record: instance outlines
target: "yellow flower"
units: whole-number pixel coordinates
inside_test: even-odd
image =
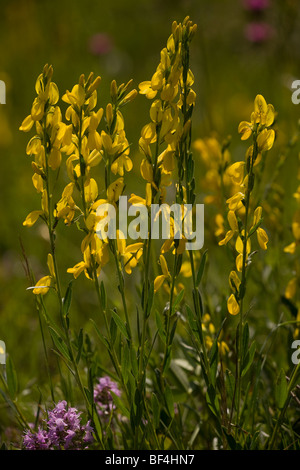
[[[236,240],[235,248],[238,253],[238,255],[236,258],[236,267],[239,272],[242,272],[243,264],[243,256],[244,244],[241,237],[239,235]],[[246,264],[247,262],[247,258],[251,251],[251,242],[250,238],[247,238],[246,249]],[[244,236],[244,229],[240,235]]]
[[[215,222],[217,227],[215,231],[215,236],[218,237],[222,235],[224,235],[225,231],[224,224],[224,218],[221,214],[217,214],[215,218]]]
[[[264,229],[263,229],[259,227],[257,229],[257,239],[260,246],[263,250],[267,250],[268,237]]]
[[[36,284],[34,290],[33,288],[33,293],[36,295],[45,295],[49,290],[51,283],[52,277],[48,275],[41,278]]]
[[[151,163],[146,159],[143,159],[141,163],[140,170],[142,176],[147,182],[152,183],[153,181],[153,171]]]
[[[265,250],[267,249],[268,238],[267,234],[264,229],[263,229],[259,227],[256,229],[257,239],[259,244],[262,249]],[[258,224],[260,223],[262,216],[262,207],[258,206],[255,210],[253,218],[253,222],[252,229]]]
[[[89,178],[91,179],[86,180],[84,184],[84,193],[86,202],[90,205],[95,201],[98,195],[98,187],[96,182],[93,178]]]
[[[268,129],[265,129],[273,124],[275,116],[275,113],[273,105],[267,103],[262,95],[257,95],[254,102],[254,110],[251,116],[251,122],[243,121],[239,124],[238,132],[242,134],[241,140],[247,140],[251,135],[254,129],[259,125],[258,134],[262,133]],[[272,147],[275,135],[273,130],[268,136],[268,142],[266,146],[265,150],[270,150],[268,149]],[[267,134],[265,133],[261,138],[260,145],[264,142]],[[270,143],[272,145],[269,147]]]
[[[275,116],[275,111],[273,105],[269,104],[267,104],[263,96],[261,95],[257,95],[255,99],[254,104],[255,122],[267,127],[271,126],[273,124]]]
[[[236,299],[234,294],[231,294],[229,298],[228,299],[227,304],[228,312],[232,315],[236,315],[239,313],[240,309],[239,305]]]
[[[272,148],[275,138],[275,131],[272,129],[263,129],[258,135],[257,139],[258,151],[261,152],[270,150]]]
[[[230,286],[233,291],[239,291],[239,286],[240,288],[241,281],[236,272],[237,271],[231,271],[229,277],[229,282]]]
[[[293,277],[288,283],[285,290],[285,296],[287,299],[291,299],[294,297],[295,297],[297,289],[297,277]]]
[[[52,254],[49,253],[47,259],[47,264],[49,271],[51,277],[55,279],[56,275],[55,274],[54,263]]]
[[[243,207],[243,201],[245,196],[244,195],[242,192],[238,192],[230,198],[226,200],[227,205],[228,203],[229,210],[236,211],[237,211]]]
[[[224,239],[218,242],[220,246],[225,245],[231,240],[235,233],[237,233],[239,230],[237,219],[234,211],[232,210],[230,210],[227,216],[230,227],[230,229],[226,234]]]
[[[140,94],[144,94],[148,99],[152,99],[156,96],[157,92],[157,90],[154,90],[152,87],[151,81],[144,81],[139,84],[139,92]]]
[[[234,184],[238,185],[242,185],[241,184],[244,179],[244,172],[245,162],[241,161],[242,162],[237,162],[231,165],[227,170],[228,177],[229,176],[230,176]]]
[[[141,257],[143,252],[143,243],[133,243],[135,244],[127,245],[125,249],[123,253],[122,252],[124,269],[128,275],[132,273],[132,269],[137,266],[138,261]]]
[[[242,134],[241,140],[246,140],[251,136],[252,132],[252,123],[245,121],[241,121],[238,127],[238,132]]]
[[[27,215],[27,216],[24,222],[23,221],[23,226],[31,227],[35,224],[39,217],[40,216],[44,214],[45,213],[41,210],[36,210],[31,212]]]
[[[294,254],[296,250],[297,246],[296,242],[293,242],[284,248],[284,252],[292,254]]]
[[[69,273],[73,274],[75,280],[76,279],[77,279],[80,274],[88,267],[85,262],[82,261],[78,263],[72,268],[68,268],[67,271]]]
[[[170,275],[166,261],[164,256],[161,254],[159,258],[159,260],[162,272],[162,275],[159,275],[155,278],[154,283],[154,292],[157,292],[163,284],[165,280],[169,279],[170,277]]]
[[[123,191],[124,187],[124,179],[121,177],[117,179],[117,180],[110,184],[107,190],[107,194],[108,202],[117,202]]]

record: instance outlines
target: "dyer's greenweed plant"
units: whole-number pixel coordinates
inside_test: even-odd
[[[251,246],[255,234],[260,249],[267,250],[268,236],[262,225],[262,206],[255,203],[253,192],[261,172],[260,159],[273,147],[275,132],[272,128],[275,117],[274,108],[260,95],[256,96],[250,122],[242,121],[238,128],[243,140],[253,138],[244,160],[232,163],[229,151],[230,138],[220,144],[216,138],[192,140],[192,121],[196,98],[193,73],[190,67],[190,44],[198,28],[187,18],[181,23],[173,22],[171,34],[160,55],[160,61],[150,80],[139,83],[139,92],[150,101],[149,122],[142,126],[138,146],[140,154],[139,170],[144,186],[142,193],[130,192],[129,203],[144,206],[148,219],[147,237],[128,240],[119,226],[115,237],[100,238],[97,229],[105,216],[98,209],[111,203],[120,219],[120,198],[127,192],[126,176],[134,168],[130,154],[131,146],[126,137],[123,108],[138,96],[137,90],[131,89],[132,81],[118,85],[114,79],[110,87],[111,102],[98,108],[98,93],[101,77],[81,75],[78,82],[60,98],[58,87],[52,80],[53,68],[47,64],[35,83],[36,95],[30,112],[19,129],[25,132],[36,130],[25,151],[32,159],[32,183],[40,197],[41,207],[30,212],[23,223],[29,228],[41,220],[49,233],[48,273],[36,281],[28,266],[32,292],[35,296],[49,382],[46,393],[50,398],[41,397],[34,420],[34,411],[23,410],[18,398],[15,369],[9,359],[6,376],[1,373],[2,393],[13,410],[23,432],[21,447],[28,449],[253,449],[272,448],[291,444],[299,448],[296,431],[292,430],[288,413],[299,370],[295,365],[288,383],[283,372],[279,373],[275,394],[268,412],[260,405],[261,377],[266,359],[250,336],[248,321],[247,275],[254,256]],[[178,219],[170,213],[168,202],[179,204],[182,223],[186,217],[185,206],[189,205],[196,209],[197,186],[193,150],[199,151],[207,167],[205,182],[209,194],[204,202],[215,205],[217,213],[213,231],[220,244],[231,248],[233,267],[229,275],[230,294],[219,318],[205,296],[203,282],[209,250],[192,250],[185,235],[178,237]],[[98,312],[91,321],[95,338],[81,329],[77,333],[72,326],[72,296],[84,274],[95,294]],[[81,234],[80,257],[64,274],[59,268],[58,249],[60,241],[57,228],[60,224],[67,231],[75,225]],[[161,205],[156,216],[170,219],[170,236],[161,243],[151,236],[151,206]],[[118,300],[101,274],[113,269],[118,283]],[[292,224],[295,242],[285,250],[291,253],[299,241],[299,225],[297,217]],[[54,350],[57,370],[54,377],[49,360]],[[49,312],[47,296],[56,296],[56,303]],[[133,303],[129,282],[131,287],[135,284],[138,300]],[[289,283],[287,297],[293,297],[294,278]],[[266,424],[261,425],[263,412],[267,415]],[[43,419],[42,407],[50,410]],[[65,188],[57,195],[61,183]]]

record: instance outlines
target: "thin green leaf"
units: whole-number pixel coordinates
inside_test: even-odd
[[[278,408],[281,409],[284,407],[288,394],[288,386],[284,370],[282,368],[277,379],[275,390],[275,398]]]
[[[123,321],[117,313],[113,310],[111,310],[112,315],[115,322],[120,331],[127,340],[129,340],[129,338],[126,327],[125,323]]]
[[[207,250],[202,254],[200,264],[197,275],[196,280],[196,286],[198,287],[200,285],[203,275],[206,263],[207,256],[208,250]]]

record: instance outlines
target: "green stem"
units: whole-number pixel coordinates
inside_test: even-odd
[[[170,295],[170,297],[169,308],[167,313],[166,334],[166,339],[164,357],[162,367],[162,373],[163,373],[166,366],[167,361],[168,357],[168,350],[171,345],[170,342],[170,322],[172,314],[174,293],[176,278],[176,274],[177,262],[178,258],[177,249],[176,249],[174,261],[172,280]],[[162,383],[163,385],[163,380]]]
[[[113,244],[113,248],[112,248],[116,266],[118,275],[119,285],[122,301],[125,316],[126,320],[126,324],[128,335],[130,341],[132,338],[132,334],[130,324],[126,300],[124,286],[124,280],[118,257],[118,253],[114,242]]]
[[[249,167],[247,189],[246,188],[245,207],[244,230],[242,261],[242,269],[241,282],[239,291],[240,305],[240,316],[238,328],[238,340],[237,363],[236,378],[233,402],[232,406],[234,406],[235,397],[235,393],[237,390],[237,402],[236,425],[236,433],[238,432],[240,416],[241,387],[241,365],[243,351],[242,350],[242,341],[244,322],[244,316],[243,307],[246,288],[246,275],[248,252],[247,254],[248,231],[248,222],[250,202],[250,198],[254,182],[253,165],[257,155],[256,133],[254,136],[253,154],[250,161]]]

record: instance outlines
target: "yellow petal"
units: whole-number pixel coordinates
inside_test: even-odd
[[[56,277],[55,274],[54,263],[52,254],[49,253],[47,259],[47,265],[51,276],[54,278]]]
[[[238,256],[236,258],[236,269],[239,271],[237,272],[242,272],[243,262],[243,256],[242,254],[238,254]]]
[[[232,295],[228,298],[227,304],[228,312],[232,315],[236,315],[239,313],[240,309],[238,302],[237,302],[235,297],[234,294],[230,294]]]
[[[37,282],[34,289],[33,288],[33,293],[37,295],[45,295],[49,290],[51,283],[51,276],[44,276]]]
[[[218,244],[221,246],[226,245],[232,238],[234,234],[235,233],[231,230],[229,230],[226,234],[224,239],[220,240]]]
[[[230,210],[227,216],[228,220],[231,230],[237,232],[238,230],[238,224],[236,216],[234,211]]]
[[[275,131],[272,129],[265,129],[261,132],[260,132],[257,138],[257,143],[259,151],[260,152],[267,151],[271,149],[273,145],[275,138]]]
[[[293,242],[292,243],[284,248],[284,252],[287,253],[294,254],[296,250],[296,244],[297,243]]]
[[[261,220],[262,216],[262,207],[260,206],[258,206],[255,210],[253,218],[253,226],[254,226]]]
[[[121,177],[115,181],[108,187],[107,191],[107,195],[109,202],[117,202],[123,191],[124,187],[124,179]]]
[[[162,255],[160,255],[159,259],[162,272],[166,277],[169,276],[169,273],[167,264],[164,256]]]
[[[238,128],[238,132],[242,134],[241,138],[242,140],[246,140],[251,136],[252,132],[252,130],[251,123],[250,123],[246,121],[242,121],[239,125]]]
[[[235,194],[235,195],[228,199],[226,201],[229,207],[229,209],[235,211],[240,209],[243,205],[242,201],[244,198],[244,194],[240,192],[239,192]]]
[[[72,268],[67,269],[67,272],[73,274],[74,278],[76,279],[87,266],[86,265],[84,261],[78,263]]]
[[[57,148],[52,148],[50,153],[48,161],[49,167],[55,170],[60,166],[62,158],[60,150],[56,149]]]
[[[35,121],[37,121],[41,120],[44,114],[44,110],[45,102],[40,100],[37,98],[36,98],[33,103],[31,110],[31,118]]]
[[[39,193],[43,191],[43,179],[41,175],[37,173],[33,173],[35,174],[32,177],[32,181],[35,188]]]
[[[34,121],[31,116],[32,115],[28,115],[23,121],[20,127],[19,128],[20,132],[21,131],[27,132],[30,131],[34,123]]]
[[[91,178],[85,183],[84,188],[85,199],[87,203],[92,203],[94,202],[98,195],[98,187],[96,181],[92,178]]]
[[[152,183],[153,179],[153,171],[152,166],[148,160],[147,159],[143,159],[140,168],[141,174],[142,176],[147,182]]]
[[[289,281],[285,290],[285,296],[287,299],[291,299],[294,297],[295,297],[297,289],[297,278],[295,277]]]
[[[240,161],[242,162],[237,162],[233,164],[228,168],[227,173],[231,178],[234,184],[241,185],[242,182],[244,178],[244,172],[245,162]]]
[[[241,281],[236,272],[237,271],[231,271],[230,275],[229,276],[229,283],[232,289],[238,291],[241,283]]]
[[[43,211],[39,210],[35,210],[37,211],[32,211],[32,212],[28,214],[24,222],[23,221],[23,225],[29,227],[33,226],[39,217],[39,216],[43,214]]]
[[[272,125],[274,121],[275,117],[275,112],[274,108],[272,104],[268,104],[267,106],[267,110],[265,120],[265,125],[268,127]]]
[[[257,236],[258,242],[260,246],[263,250],[267,250],[268,237],[266,233],[263,229],[259,227],[257,230]]]
[[[157,292],[159,290],[166,278],[166,276],[164,275],[160,275],[156,277],[154,281],[154,292]]]

